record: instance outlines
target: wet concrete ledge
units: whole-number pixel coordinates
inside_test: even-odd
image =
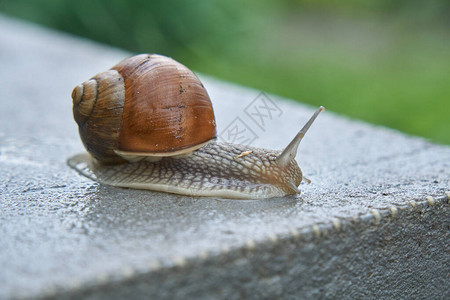
[[[67,167],[65,159],[83,150],[72,116],[70,94],[73,86],[110,67],[131,54],[0,16],[0,59],[2,63],[0,98],[0,180],[1,184],[0,221],[0,298],[72,298],[109,299],[150,297],[164,299],[318,298],[449,298],[449,214],[450,148],[391,130],[344,118],[327,111],[320,116],[302,143],[297,160],[312,184],[300,186],[303,195],[275,199],[242,201],[182,196],[101,186],[79,175]],[[315,108],[204,76],[200,76],[213,101],[220,139],[229,141],[228,129],[235,125],[247,129],[245,140],[255,146],[279,149],[284,147]],[[273,114],[263,122],[254,117],[255,107],[272,109]]]

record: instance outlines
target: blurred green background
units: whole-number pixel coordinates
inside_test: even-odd
[[[192,1],[168,0],[146,1],[142,0],[126,1],[112,0],[106,1],[0,0],[0,11],[4,13],[135,52],[160,53],[174,58],[196,71],[317,106],[322,105],[333,111],[373,123],[395,128],[410,134],[422,136],[440,143],[450,144],[450,0],[378,0],[355,1],[309,0]]]

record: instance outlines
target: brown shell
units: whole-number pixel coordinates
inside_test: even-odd
[[[81,138],[87,150],[98,160],[105,163],[116,163],[123,162],[122,156],[170,156],[195,150],[216,137],[216,131],[214,115],[212,105],[208,95],[200,80],[188,68],[170,58],[159,55],[152,55],[142,54],[124,60],[108,71],[98,74],[90,80],[76,87],[72,93],[74,118],[78,124]]]

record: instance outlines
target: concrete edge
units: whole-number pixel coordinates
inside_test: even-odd
[[[268,240],[270,243],[275,244],[284,240],[293,238],[302,242],[314,242],[315,239],[325,238],[334,232],[343,232],[347,229],[352,226],[358,225],[362,227],[379,226],[383,225],[383,222],[389,220],[389,218],[397,218],[402,214],[414,212],[423,212],[428,209],[434,209],[438,210],[442,207],[450,203],[450,190],[440,197],[427,196],[423,199],[417,201],[413,199],[404,205],[395,205],[379,209],[372,209],[366,213],[360,214],[352,218],[345,218],[333,217],[327,222],[320,222],[307,227],[297,228],[291,228],[289,235],[279,235],[272,233],[267,233],[267,240],[261,241],[257,241],[250,239],[246,241],[245,246],[246,250],[252,251],[253,249],[257,248],[258,244],[266,244]],[[202,253],[195,257],[190,258],[182,257],[174,257],[171,262],[173,267],[184,267],[192,260],[203,260],[207,259],[211,256],[218,255],[225,255],[234,250],[241,250],[241,247],[233,248],[229,247],[225,247],[218,253]],[[155,269],[156,270],[163,266],[162,262],[156,261],[151,266],[160,266]]]
[[[175,270],[179,271],[182,269],[197,266],[206,262],[214,257],[219,257],[220,261],[229,260],[234,261],[233,257],[239,257],[232,253],[244,252],[249,254],[262,246],[275,246],[283,243],[287,241],[294,241],[297,243],[306,243],[317,242],[335,234],[342,234],[351,227],[358,226],[362,229],[373,227],[380,227],[392,220],[406,214],[415,213],[423,213],[429,210],[440,210],[445,206],[450,204],[450,191],[446,191],[444,195],[435,197],[431,196],[426,196],[419,200],[410,200],[408,204],[400,205],[395,205],[378,209],[372,209],[366,213],[360,214],[352,218],[344,218],[334,217],[330,218],[328,222],[321,222],[307,227],[299,228],[291,228],[289,234],[277,235],[273,233],[267,233],[267,240],[261,241],[257,241],[250,239],[245,242],[245,246],[233,248],[229,247],[223,247],[220,252],[212,253],[204,252],[194,257],[174,257],[169,261],[152,260],[148,263],[146,272],[137,272],[129,267],[125,268],[117,275],[102,274],[98,276],[93,280],[87,283],[80,282],[76,279],[72,279],[68,287],[54,286],[47,286],[39,298],[57,298],[63,295],[68,296],[81,293],[84,291],[95,290],[104,286],[109,286],[112,284],[121,284],[150,273],[164,270],[168,271]]]

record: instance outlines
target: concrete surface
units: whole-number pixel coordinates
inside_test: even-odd
[[[435,144],[388,129],[350,120],[327,111],[320,116],[300,146],[297,158],[305,176],[312,180],[311,185],[301,184],[302,196],[256,201],[242,201],[178,196],[154,192],[123,189],[100,185],[80,176],[66,165],[66,158],[83,150],[72,115],[70,93],[74,86],[131,54],[0,16],[1,103],[0,120],[0,298],[72,298],[105,299],[150,296],[154,299],[177,298],[181,299],[302,298],[449,298],[449,193],[450,147]],[[219,130],[243,125],[248,135],[245,140],[255,146],[283,148],[295,134],[315,108],[273,96],[261,95],[256,91],[201,76],[213,102]],[[270,118],[261,119],[253,113],[264,110],[264,103],[272,107]],[[222,131],[221,139],[228,140],[234,138]]]

